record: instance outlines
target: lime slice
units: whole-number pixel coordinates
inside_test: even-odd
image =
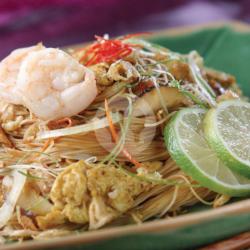
[[[227,166],[241,174],[245,176],[250,178],[250,103],[238,100],[233,100],[229,101],[226,101],[219,103],[216,109],[211,109],[207,114],[204,121],[204,131],[208,142],[212,149],[216,151],[217,155]]]
[[[206,110],[198,108],[187,108],[180,111],[174,116],[166,127],[164,132],[165,142],[171,156],[182,170],[203,186],[208,188],[216,192],[233,196],[245,196],[250,194],[250,180],[234,172],[223,164],[217,157],[216,154],[208,145],[205,138],[202,126],[202,121],[205,115]]]

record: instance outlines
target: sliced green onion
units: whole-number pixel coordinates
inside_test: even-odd
[[[186,186],[184,185],[195,187],[200,187],[200,185],[198,184],[187,184],[182,181],[170,180],[169,179],[157,178],[145,175],[139,175],[135,173],[129,171],[119,164],[117,162],[113,161],[111,162],[121,171],[125,174],[129,176],[137,179],[143,182],[146,182],[150,184],[161,185],[178,186]]]
[[[19,165],[19,164],[23,163],[23,161],[34,153],[35,154],[43,155],[48,157],[51,161],[53,163],[56,165],[60,165],[59,162],[60,161],[50,155],[51,154],[43,152],[32,150],[29,151],[26,151],[24,155],[25,156],[23,156],[19,159],[16,161],[15,165]]]
[[[32,175],[28,172],[26,172],[26,173],[20,170],[18,170],[19,173],[25,176],[30,179],[40,180],[44,180],[44,178]]]
[[[16,170],[21,174],[25,174],[25,175],[27,178],[29,174],[26,173],[26,170],[33,169],[39,170],[47,173],[54,177],[57,177],[57,172],[52,169],[46,168],[41,165],[33,164],[14,164],[16,165],[12,165],[5,167],[7,168],[1,169],[0,170],[0,174],[4,173],[9,172],[12,170]],[[38,178],[40,178],[39,176]]]
[[[208,102],[211,106],[215,106],[216,104],[216,99],[215,101],[216,96],[215,92],[213,90],[202,76],[199,68],[195,62],[194,59],[195,52],[193,50],[188,56],[188,62],[190,69],[191,72],[196,84],[200,87]]]

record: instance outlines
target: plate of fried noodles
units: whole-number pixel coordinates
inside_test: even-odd
[[[247,74],[246,59],[250,54],[249,50],[242,51],[242,47],[247,45],[244,35],[229,28],[219,27],[177,33],[165,32],[130,34],[112,38],[107,35],[95,36],[94,41],[88,44],[69,47],[65,49],[49,48],[41,43],[25,48],[17,48],[1,61],[0,66],[0,239],[1,249],[27,249],[34,247],[90,242],[133,232],[154,232],[174,229],[227,214],[245,213],[250,206],[247,198],[250,192],[247,181],[243,180],[244,192],[231,192],[209,184],[209,178],[203,182],[183,167],[170,151],[166,139],[166,127],[180,111],[198,108],[210,109],[222,101],[228,101],[241,99],[247,102],[250,78]],[[236,203],[233,196],[239,197]]]

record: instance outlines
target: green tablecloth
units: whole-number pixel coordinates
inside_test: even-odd
[[[205,59],[205,64],[216,69],[223,70],[236,76],[238,82],[246,95],[250,96],[250,33],[238,33],[227,27],[222,28],[208,29],[180,36],[174,37],[159,36],[150,40],[176,51],[183,53],[187,53],[191,50],[197,50]],[[67,247],[63,250],[75,249],[94,250],[104,249],[111,250],[133,250],[184,249],[193,249],[231,236],[245,231],[250,230],[250,214],[227,218],[223,218],[213,221],[185,228],[172,232],[166,233],[130,235],[94,244],[82,246]]]

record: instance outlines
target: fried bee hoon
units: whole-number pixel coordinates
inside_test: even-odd
[[[136,36],[129,35],[113,39],[106,37],[97,37],[95,42],[82,48],[72,49],[66,52],[58,49],[44,47],[42,44],[14,51],[0,63],[0,229],[1,242],[12,240],[41,239],[53,236],[59,236],[75,232],[97,229],[112,224],[140,223],[147,220],[184,213],[188,207],[200,202],[210,205],[219,206],[228,201],[229,197],[218,194],[200,185],[184,173],[169,156],[163,140],[163,129],[175,112],[185,107],[193,106],[208,107],[215,105],[217,98],[230,99],[241,94],[232,75],[206,68],[200,55],[195,50],[186,55],[179,54],[137,38]]]

